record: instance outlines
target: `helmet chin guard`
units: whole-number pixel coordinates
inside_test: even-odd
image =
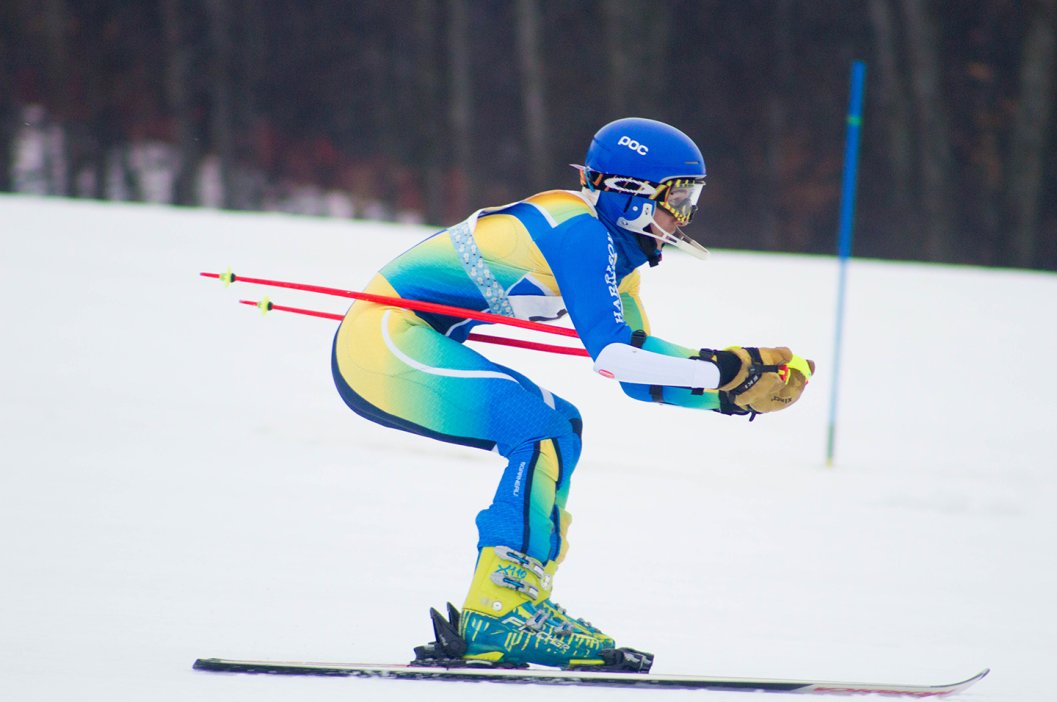
[[[648,236],[650,236],[666,244],[670,244],[700,260],[708,260],[710,256],[710,251],[695,240],[689,237],[680,227],[676,226],[672,232],[667,231],[654,222],[650,232],[643,232]]]

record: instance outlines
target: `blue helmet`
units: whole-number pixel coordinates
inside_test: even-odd
[[[697,202],[704,184],[706,172],[703,156],[693,140],[681,131],[663,122],[642,118],[623,118],[607,124],[596,133],[587,152],[585,165],[581,171],[581,182],[587,194],[593,198],[600,217],[608,224],[638,235],[645,235],[676,246],[702,258],[707,256],[707,250],[688,237],[677,226],[670,233],[653,222],[659,207],[675,218],[676,225],[688,224],[697,209]]]

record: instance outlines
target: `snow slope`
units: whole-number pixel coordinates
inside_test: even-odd
[[[501,467],[497,456],[384,430],[348,412],[333,389],[328,369],[332,322],[276,313],[266,317],[234,301],[263,292],[246,284],[225,288],[196,274],[231,266],[240,273],[358,289],[381,264],[429,232],[395,225],[0,196],[0,378],[0,700],[450,700],[694,698],[749,701],[760,694],[506,688],[484,685],[210,675],[189,668],[196,656],[400,662],[431,635],[426,608],[463,597],[474,558],[474,516],[491,498]],[[644,274],[645,299],[656,334],[690,345],[785,344],[817,360],[820,369],[800,406],[753,422],[632,402],[581,360],[497,347],[478,347],[576,403],[584,413],[586,445],[572,491],[572,553],[558,580],[558,600],[630,645],[657,653],[656,672],[937,683],[953,681],[991,665],[993,674],[961,697],[980,702],[1046,699],[1057,643],[1057,463],[1054,459],[1057,376],[1048,366],[1057,341],[1057,275],[860,261],[851,265],[836,467],[823,467],[837,267],[832,259],[719,252],[706,264],[676,256]],[[342,311],[344,301],[268,290],[274,302]]]

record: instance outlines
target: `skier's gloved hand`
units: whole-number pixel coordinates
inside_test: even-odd
[[[770,348],[742,347],[732,347],[725,350],[712,352],[711,360],[720,368],[721,382],[718,388],[721,404],[720,411],[726,414],[753,414],[772,412],[786,408],[798,400],[815,369],[815,362],[795,356],[787,347]]]

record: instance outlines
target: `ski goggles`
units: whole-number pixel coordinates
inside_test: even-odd
[[[581,167],[581,185],[610,192],[618,192],[640,197],[644,197],[657,202],[658,206],[673,216],[678,224],[683,225],[689,224],[697,210],[697,203],[705,183],[704,178],[699,176],[686,176],[669,178],[657,183],[625,176],[601,174]]]
[[[664,180],[658,187],[658,192],[654,197],[658,202],[659,206],[671,214],[679,224],[686,225],[691,221],[698,208],[697,203],[704,186],[704,179],[680,178]]]

